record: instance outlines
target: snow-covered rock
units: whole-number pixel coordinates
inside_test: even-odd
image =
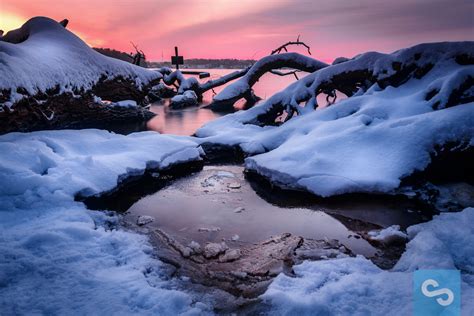
[[[170,103],[170,107],[176,109],[198,105],[198,98],[195,92],[191,90],[187,90],[182,94],[177,95],[172,98],[171,99]]]
[[[246,209],[243,207],[238,207],[234,209],[233,212],[236,213],[241,213]]]
[[[199,230],[197,231],[202,232],[218,232],[222,229],[219,227],[201,227],[197,229]]]
[[[219,257],[218,261],[221,262],[227,262],[234,261],[240,258],[241,257],[241,253],[240,249],[227,249],[224,254]]]
[[[114,102],[110,104],[111,106],[126,107],[135,107],[137,106],[137,102],[133,100],[124,100],[122,101]]]
[[[155,218],[151,216],[143,215],[139,215],[137,219],[137,225],[141,226],[154,222]]]
[[[369,231],[368,234],[370,239],[376,241],[386,244],[401,242],[405,241],[408,237],[404,232],[400,231],[400,226],[398,225],[393,225],[381,230],[377,230]]]
[[[436,148],[442,148],[448,143],[462,144],[466,147],[474,145],[474,102],[447,107],[451,101],[450,93],[460,87],[461,83],[474,76],[474,66],[456,60],[457,56],[473,54],[474,43],[470,42],[424,44],[398,51],[392,54],[367,53],[342,63],[327,67],[308,75],[251,109],[228,115],[208,123],[196,132],[202,143],[219,145],[238,146],[250,157],[245,160],[246,167],[282,187],[309,191],[323,197],[353,192],[377,192],[390,193],[400,185],[401,179],[427,167]],[[320,83],[330,79],[336,74],[359,69],[370,69],[381,83],[395,73],[394,65],[409,65],[414,63],[421,69],[430,69],[420,79],[415,76],[397,86],[388,86],[383,89],[376,83],[368,89],[326,108],[313,110],[311,104],[304,107],[297,104],[312,95]],[[262,126],[255,124],[260,116],[267,115],[277,107],[296,106],[300,114],[280,126]],[[314,96],[306,102],[314,102]]]
[[[31,95],[59,87],[58,93],[69,92],[76,92],[80,90],[89,90],[102,79],[111,79],[119,77],[135,82],[136,86],[140,87],[162,77],[160,72],[139,67],[126,62],[105,56],[92,49],[78,37],[54,20],[44,17],[36,17],[29,20],[22,26],[22,30],[27,36],[26,40],[19,43],[11,43],[0,40],[0,90],[11,90],[8,101],[2,104],[10,106],[25,96],[17,91],[17,89],[24,89]]]
[[[370,261],[360,256],[353,258],[345,258],[312,262],[308,261],[293,267],[296,277],[290,277],[280,273],[262,297],[272,307],[271,315],[408,315],[412,314],[413,294],[413,272],[418,269],[456,269],[461,271],[462,315],[470,315],[474,313],[474,251],[474,208],[468,208],[458,213],[445,213],[435,217],[432,221],[407,228],[411,239],[405,252],[395,267],[388,272],[377,267]]]
[[[201,246],[198,242],[194,241],[191,241],[188,245],[187,247],[191,249],[194,255],[195,254],[201,254],[203,250]]]
[[[196,306],[192,297],[188,294],[171,289],[168,282],[163,279],[162,263],[151,257],[152,248],[144,236],[113,228],[118,218],[109,213],[88,211],[83,204],[74,201],[74,195],[78,192],[93,194],[113,189],[124,174],[141,174],[146,167],[164,168],[179,162],[199,160],[202,153],[195,143],[175,137],[146,132],[124,136],[97,130],[70,131],[66,130],[28,133],[12,133],[0,136],[0,284],[0,314],[96,314],[98,306],[103,314],[162,314],[201,313],[203,305]]]
[[[225,242],[220,242],[222,243],[208,243],[204,248],[204,257],[208,258],[213,258],[223,253],[228,249],[229,249]]]

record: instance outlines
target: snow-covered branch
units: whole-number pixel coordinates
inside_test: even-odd
[[[289,68],[311,73],[326,67],[328,66],[327,64],[307,56],[296,53],[284,53],[282,54],[270,55],[261,59],[254,64],[242,78],[223,89],[219,94],[215,96],[211,105],[209,106],[214,110],[227,110],[233,106],[240,99],[245,98],[249,102],[255,102],[255,98],[252,91],[253,86],[265,73],[273,71],[277,69],[285,68]]]
[[[390,86],[397,87],[412,79],[420,79],[430,71],[439,60],[433,57],[434,53],[427,49],[430,44],[423,44],[392,54],[384,54],[373,52],[366,53],[340,63],[336,63],[313,73],[292,84],[281,92],[275,94],[259,107],[258,114],[249,121],[259,125],[264,124],[273,124],[277,118],[286,112],[287,119],[296,114],[300,115],[310,112],[318,107],[317,96],[322,93],[332,98],[336,96],[335,92],[340,91],[348,97],[363,94],[370,90],[384,89]],[[468,66],[458,71],[451,73],[449,77],[444,76],[433,82],[427,89],[425,98],[433,108],[439,109],[473,101],[474,97],[472,90],[474,79],[474,66]],[[452,44],[453,50],[449,51],[438,52],[437,56],[450,62],[456,62],[464,51],[455,51],[456,45]],[[472,43],[463,44],[474,48]],[[222,91],[230,90],[232,85]],[[219,94],[215,99],[223,98]]]

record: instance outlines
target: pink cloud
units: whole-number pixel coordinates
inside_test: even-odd
[[[327,61],[339,56],[351,56],[367,50],[390,51],[421,42],[455,40],[474,40],[474,32],[472,18],[473,4],[462,0],[422,0],[418,1],[402,0],[395,3],[372,0],[363,0],[356,3],[347,1],[287,0],[269,0],[263,1],[243,0],[239,1],[217,0],[106,0],[102,1],[82,0],[59,1],[47,0],[2,0],[0,4],[0,15],[8,13],[27,18],[39,15],[48,16],[58,20],[68,18],[70,22],[68,28],[76,32],[90,44],[131,51],[130,41],[136,42],[151,60],[161,60],[162,52],[166,61],[173,52],[173,46],[178,45],[186,58],[255,58],[263,56],[282,43],[296,38],[298,34],[313,47],[314,57]]]

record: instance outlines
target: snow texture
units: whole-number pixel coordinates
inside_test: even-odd
[[[170,103],[170,107],[175,108],[180,107],[193,106],[198,105],[198,98],[195,92],[191,90],[187,90],[182,94],[177,95],[172,98],[171,99]]]
[[[284,61],[286,60],[293,61],[301,65],[305,65],[307,68],[318,69],[329,66],[327,64],[301,54],[293,53],[283,53],[281,54],[270,55],[261,59],[254,64],[244,76],[233,83],[227,86],[218,94],[213,99],[213,101],[220,101],[230,99],[236,96],[241,95],[252,87],[251,78],[256,78],[263,68],[264,70],[267,65],[280,61]]]
[[[111,106],[122,107],[135,107],[137,106],[137,102],[133,100],[122,100],[124,101],[113,102],[110,104]]]
[[[393,225],[381,230],[379,230],[369,231],[368,234],[370,239],[381,242],[387,244],[394,242],[400,241],[404,241],[407,237],[407,236],[404,232],[400,231],[400,226],[398,225]]]
[[[252,157],[246,159],[246,168],[262,175],[277,185],[287,188],[305,190],[324,197],[353,192],[378,192],[389,193],[399,186],[400,180],[416,171],[425,169],[431,161],[430,155],[436,147],[451,142],[463,142],[469,146],[474,144],[474,106],[473,102],[448,108],[433,109],[435,104],[446,104],[450,91],[454,90],[468,76],[474,77],[474,66],[455,63],[454,56],[471,51],[474,45],[470,42],[450,43],[424,44],[389,54],[367,53],[345,62],[319,70],[301,79],[253,108],[222,117],[205,125],[196,132],[201,142],[237,146]],[[342,71],[367,68],[385,77],[393,73],[392,64],[397,61],[412,62],[416,54],[423,56],[417,62],[420,67],[433,64],[433,68],[420,79],[413,78],[399,86],[382,89],[376,84],[366,91],[328,107],[315,110],[310,106],[299,106],[300,98],[306,98],[314,92],[319,83]],[[297,106],[300,115],[279,126],[260,126],[254,123],[259,115],[266,113],[276,104]],[[427,101],[425,96],[435,88],[439,90],[438,95]]]
[[[145,236],[115,229],[119,219],[111,213],[88,211],[83,204],[73,200],[77,192],[92,194],[113,189],[124,174],[141,174],[146,167],[164,168],[174,163],[201,159],[202,151],[193,142],[150,132],[140,133],[124,136],[97,130],[70,131],[66,130],[28,133],[11,133],[0,137],[0,235],[0,311],[1,315],[26,314],[95,315],[100,311],[102,315],[141,314],[145,315],[198,314],[207,311],[203,304],[194,302],[190,294],[176,290],[172,281],[165,281],[161,263],[151,257],[152,249]]]
[[[88,90],[94,86],[102,76],[109,79],[120,76],[134,81],[139,87],[163,76],[159,72],[139,67],[126,62],[105,56],[92,49],[78,37],[55,21],[45,17],[36,17],[29,20],[22,27],[30,34],[26,40],[17,44],[0,41],[0,89],[12,89],[11,99],[5,105],[10,106],[15,102],[21,99],[23,95],[16,92],[17,88],[23,87],[31,95],[51,89],[59,85],[60,92],[72,92],[74,88]]]
[[[296,278],[280,274],[261,297],[273,308],[269,314],[277,315],[412,315],[413,296],[412,291],[412,273],[418,269],[461,269],[462,315],[474,315],[474,229],[472,225],[474,218],[474,208],[468,208],[461,212],[441,214],[429,222],[409,227],[408,232],[411,240],[397,265],[390,271],[381,270],[370,261],[360,256],[353,258],[345,258],[314,262],[306,261],[293,268]]]

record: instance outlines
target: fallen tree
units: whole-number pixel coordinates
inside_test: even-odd
[[[396,54],[384,54],[373,52],[363,54],[350,60],[346,60],[321,69],[292,84],[287,88],[268,99],[256,112],[256,116],[246,122],[259,125],[274,124],[277,119],[283,115],[289,120],[294,114],[301,115],[308,113],[318,108],[317,97],[321,94],[336,97],[336,90],[349,97],[364,94],[370,90],[383,90],[389,87],[398,87],[412,79],[420,79],[430,72],[438,61],[432,57],[433,53],[428,49],[429,44],[423,44]],[[436,80],[425,89],[425,99],[433,109],[440,109],[470,102],[474,100],[474,95],[469,92],[474,82],[474,73],[473,69],[474,59],[463,50],[440,54],[445,60],[451,60],[461,66],[469,66],[453,73],[450,77]],[[474,49],[472,42],[465,45]]]
[[[327,67],[327,64],[306,56],[296,53],[283,53],[285,54],[271,55],[267,56],[259,60],[251,67],[230,73],[215,80],[210,80],[204,83],[200,83],[195,77],[185,78],[180,71],[173,71],[168,68],[162,68],[158,71],[163,74],[163,82],[169,86],[175,86],[178,94],[182,94],[186,91],[191,90],[195,92],[199,100],[202,100],[202,96],[204,92],[208,91],[237,79],[237,81],[227,87],[220,93],[214,97],[213,102],[208,106],[212,109],[218,111],[225,111],[232,110],[233,104],[244,97],[248,103],[252,105],[260,99],[253,93],[252,87],[263,75],[269,72],[279,75],[284,75],[293,74],[293,72],[287,73],[279,72],[275,69],[290,68],[306,72],[313,72],[322,68]]]
[[[247,71],[245,75],[237,81],[223,89],[219,94],[214,97],[212,102],[209,107],[214,110],[229,110],[240,99],[245,98],[247,102],[251,104],[257,101],[252,89],[253,85],[267,72],[274,72],[274,69],[289,68],[311,73],[328,66],[327,64],[307,56],[296,53],[284,53],[282,54],[270,55],[263,58],[258,61]],[[283,73],[277,73],[281,75]]]
[[[252,88],[264,74],[269,73],[281,76],[293,75],[298,79],[296,73],[301,71],[310,73],[328,66],[327,64],[307,56],[296,53],[288,53],[287,47],[293,45],[305,47],[311,56],[310,47],[300,40],[298,35],[298,40],[288,42],[273,50],[269,56],[264,57],[251,66],[241,70],[230,73],[215,80],[210,80],[204,83],[200,83],[195,77],[185,78],[180,71],[173,71],[169,68],[162,68],[159,70],[163,75],[163,82],[168,85],[176,88],[178,94],[184,94],[185,91],[191,90],[195,92],[201,102],[203,93],[238,79],[213,98],[213,102],[208,107],[216,111],[233,111],[233,106],[239,99],[245,99],[248,106],[253,106],[260,98],[255,95]],[[278,70],[284,68],[293,69],[285,73]],[[283,50],[287,53],[280,54]]]
[[[422,44],[388,54],[372,52],[362,54],[350,59],[341,58],[329,66],[309,74],[251,109],[230,114],[208,123],[197,131],[196,135],[207,148],[234,148],[248,157],[245,161],[247,170],[261,176],[277,186],[284,188],[307,191],[323,197],[351,193],[381,193],[396,194],[401,184],[425,183],[430,178],[440,176],[439,168],[429,167],[442,165],[444,174],[459,175],[457,181],[470,181],[468,173],[453,169],[470,170],[474,140],[474,42],[469,42]],[[318,96],[332,94],[345,93],[347,98],[321,109],[317,103]]]

